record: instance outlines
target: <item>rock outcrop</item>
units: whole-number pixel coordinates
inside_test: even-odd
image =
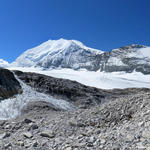
[[[6,99],[15,95],[16,94],[18,94],[22,92],[22,89],[19,82],[18,82],[14,76],[14,74],[10,71],[6,69],[0,68],[0,100]]]

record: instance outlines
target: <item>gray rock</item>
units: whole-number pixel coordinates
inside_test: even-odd
[[[106,140],[104,139],[100,139],[100,142],[102,145],[106,143]]]
[[[32,146],[34,147],[38,147],[39,143],[37,142],[38,141],[34,142]]]
[[[23,133],[23,136],[27,138],[32,138],[33,136],[34,135],[30,132],[27,132]]]
[[[6,129],[10,129],[12,126],[9,124],[4,127]]]
[[[37,124],[34,123],[30,125],[29,130],[35,130],[39,128]]]
[[[82,142],[83,143],[75,142],[72,144],[73,149],[74,148],[78,148],[85,147],[86,143]]]
[[[9,144],[5,144],[4,147],[6,149],[10,148],[12,145],[11,143],[7,143]]]
[[[94,143],[96,139],[95,138],[94,136],[91,136],[89,140],[89,142]]]
[[[10,137],[10,133],[6,132],[2,133],[4,134],[0,134],[0,139],[4,139],[5,138]]]
[[[128,142],[132,142],[135,138],[134,135],[127,135],[126,138]]]
[[[72,150],[72,148],[71,147],[67,147],[67,148],[64,149],[66,150]]]
[[[33,122],[31,119],[27,118],[25,118],[23,122],[28,124]]]
[[[150,131],[147,130],[146,132],[146,130],[142,132],[142,137],[147,139],[150,138]]]
[[[19,146],[24,146],[24,142],[22,141],[17,141],[16,145],[17,144]]]
[[[40,134],[42,137],[53,138],[55,137],[55,135],[53,131],[47,130],[45,130],[40,133]]]

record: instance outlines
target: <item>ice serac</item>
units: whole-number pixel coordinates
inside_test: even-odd
[[[129,72],[129,73],[134,71],[141,72],[144,74],[150,74],[150,47],[145,46],[141,45],[133,44],[132,45],[126,46],[116,49],[113,50],[109,52],[107,52],[101,55],[101,60],[100,64],[101,64],[100,70],[102,71],[111,72],[122,71]]]
[[[97,57],[97,55],[99,55],[104,52],[94,49],[87,47],[83,44],[81,42],[74,40],[70,40],[60,39],[58,40],[50,40],[32,49],[30,49],[25,52],[19,57],[18,57],[14,63],[12,63],[13,66],[26,67],[33,67],[31,66],[37,67],[41,67],[45,69],[54,68],[66,68],[79,69],[84,68],[88,70],[97,70],[98,65],[96,64],[95,60]]]

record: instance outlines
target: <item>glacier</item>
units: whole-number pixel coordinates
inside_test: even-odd
[[[23,90],[23,92],[22,94],[18,94],[11,98],[6,99],[1,101],[0,104],[0,120],[5,120],[13,118],[21,114],[21,112],[22,108],[30,102],[43,101],[48,102],[54,106],[59,109],[66,110],[74,110],[76,109],[74,105],[62,99],[57,99],[49,95],[35,91],[34,89],[27,85],[16,76],[15,76],[16,78],[19,82]]]

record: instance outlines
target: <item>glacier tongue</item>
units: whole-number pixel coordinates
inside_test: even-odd
[[[17,116],[18,115],[20,115],[21,111],[22,108],[31,101],[44,101],[48,102],[52,104],[57,108],[65,110],[73,110],[76,108],[73,105],[66,101],[61,99],[55,99],[54,97],[47,95],[46,94],[37,92],[29,86],[16,77],[17,79],[20,83],[22,87],[23,91],[23,93],[17,95],[13,98],[6,99],[0,102],[0,120],[5,120],[13,118]]]

